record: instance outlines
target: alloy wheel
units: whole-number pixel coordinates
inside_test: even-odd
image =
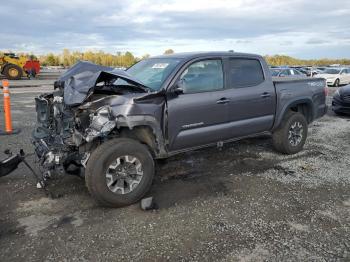
[[[303,127],[301,123],[299,122],[294,122],[290,127],[290,128],[288,132],[288,139],[289,143],[293,146],[298,146],[302,140],[303,136]]]
[[[142,165],[139,159],[133,156],[126,155],[118,157],[114,162],[112,162],[109,166],[106,173],[106,182],[108,187],[111,192],[118,194],[127,194],[133,191],[138,186],[142,179],[143,175],[143,170]]]

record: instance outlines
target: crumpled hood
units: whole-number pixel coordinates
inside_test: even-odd
[[[146,86],[141,82],[133,77],[123,70],[119,70],[109,67],[97,65],[90,62],[84,61],[80,61],[63,74],[60,77],[55,83],[55,88],[59,87],[64,89],[64,103],[69,106],[78,105],[82,103],[92,92],[97,83],[104,82],[113,82],[119,78],[124,80],[146,92]]]

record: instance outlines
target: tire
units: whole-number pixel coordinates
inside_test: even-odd
[[[87,163],[85,174],[86,184],[90,193],[100,205],[111,207],[120,207],[130,205],[140,200],[149,190],[152,184],[155,171],[153,158],[146,146],[133,139],[123,138],[118,138],[105,142],[93,151]],[[135,171],[137,167],[136,163],[141,164],[142,176],[140,180],[134,189],[130,189],[133,183],[129,186],[130,192],[124,193],[124,191],[115,193],[110,189],[113,185],[107,185],[107,172],[112,172],[111,166],[121,167],[122,159],[124,156],[125,161],[124,165],[135,165]],[[128,162],[128,155],[130,159],[137,159],[134,163]],[[116,173],[118,177],[120,173],[129,174],[125,170]],[[127,184],[125,179],[121,178],[123,186]],[[117,164],[113,165],[117,159],[121,161]],[[112,181],[112,177],[110,177],[108,183]],[[117,183],[114,189],[117,188]]]
[[[4,68],[4,72],[3,72],[7,79],[12,80],[19,80],[23,76],[23,72],[21,68],[18,66],[14,64],[9,64]]]
[[[338,79],[336,79],[334,83],[334,87],[339,87],[340,83],[340,80]]]
[[[307,136],[308,124],[305,118],[302,114],[290,111],[286,115],[283,119],[281,124],[279,128],[272,135],[274,148],[279,152],[285,154],[294,154],[299,152],[303,149]],[[303,127],[300,131],[301,136],[300,140],[291,142],[289,137],[291,129],[292,129],[294,125],[294,128]],[[294,144],[293,142],[298,142]]]

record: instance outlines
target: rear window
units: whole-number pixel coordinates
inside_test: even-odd
[[[229,76],[230,86],[237,88],[253,86],[260,84],[264,81],[264,76],[262,68],[259,60],[255,59],[239,58],[230,58],[229,61]]]

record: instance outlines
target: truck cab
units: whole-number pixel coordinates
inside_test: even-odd
[[[171,93],[176,92],[176,96],[168,95],[167,100],[169,147],[170,151],[175,151],[215,143],[262,132],[270,130],[273,126],[276,107],[276,94],[268,68],[262,57],[255,55],[226,54],[215,53],[211,55],[205,55],[186,61],[177,72],[166,90]]]

